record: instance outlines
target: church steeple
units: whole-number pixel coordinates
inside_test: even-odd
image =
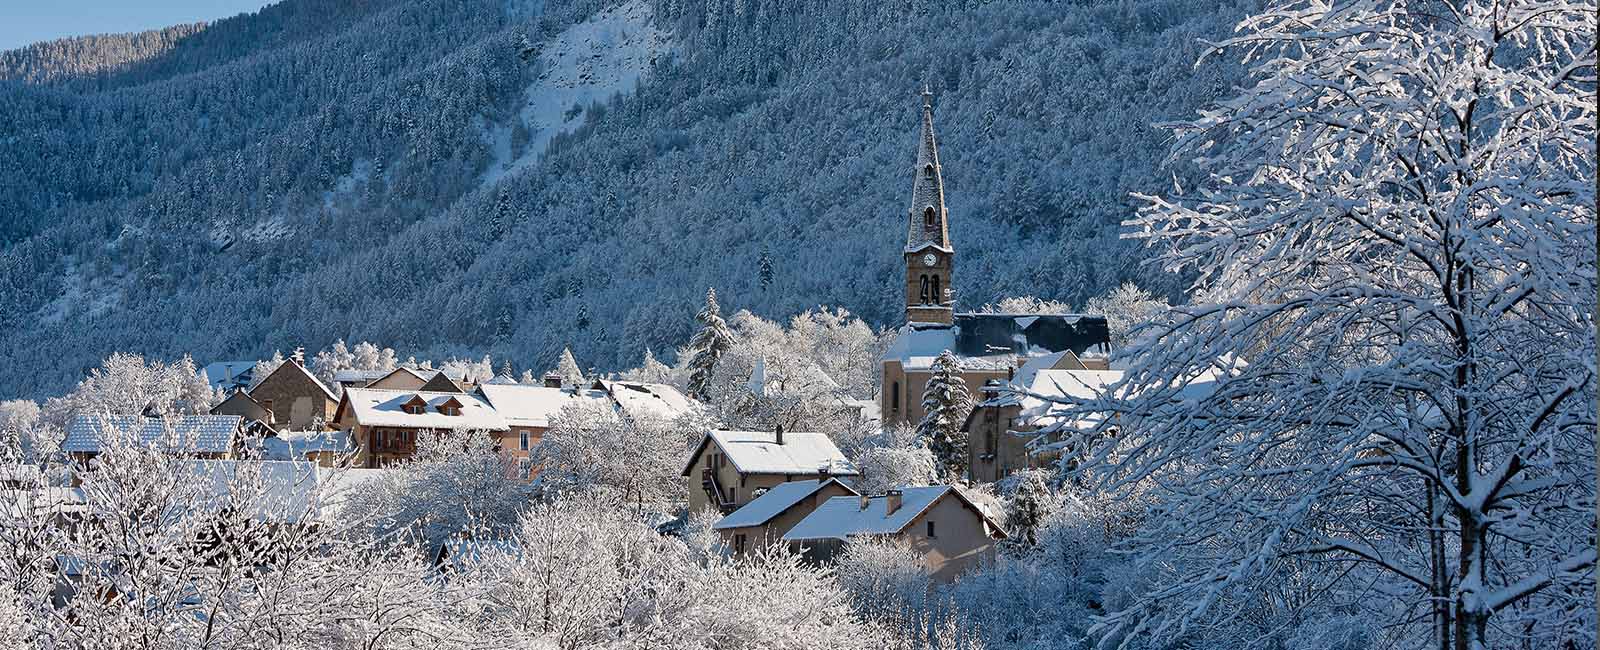
[[[952,305],[954,292],[951,284],[954,251],[949,239],[948,218],[943,189],[942,174],[932,120],[932,93],[925,85],[922,95],[922,124],[908,219],[907,242],[904,251],[907,272],[906,313],[908,322],[951,325],[953,321]]]
[[[942,178],[942,169],[939,162],[937,146],[933,125],[932,93],[925,85],[922,95],[922,124],[909,213],[906,252],[914,252],[930,245],[946,252],[951,252]]]

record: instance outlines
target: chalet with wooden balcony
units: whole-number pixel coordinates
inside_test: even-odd
[[[728,514],[750,502],[758,490],[769,489],[790,481],[859,475],[857,471],[826,434],[810,432],[785,432],[780,428],[773,432],[712,430],[708,432],[686,462],[681,475],[691,480],[689,503],[691,513],[710,506]]]
[[[334,422],[340,429],[348,431],[356,447],[354,467],[378,468],[410,458],[415,454],[418,436],[425,432],[475,431],[485,433],[496,440],[508,429],[505,419],[482,398],[464,393],[350,388],[345,390],[335,414]]]

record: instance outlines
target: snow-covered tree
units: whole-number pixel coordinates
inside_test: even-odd
[[[672,384],[676,382],[673,369],[658,361],[651,350],[647,348],[643,359],[639,367],[621,373],[621,377],[625,380],[649,383]]]
[[[585,383],[584,373],[576,361],[569,347],[563,349],[556,368],[553,372],[561,377],[563,388],[582,388]]]
[[[497,449],[489,435],[478,429],[419,433],[415,455],[408,460],[387,468],[383,475],[352,495],[343,511],[357,521],[372,521],[372,534],[379,538],[397,538],[416,545],[418,549],[430,551],[449,538],[462,535],[494,537],[508,532],[528,502],[528,496],[515,471]]]
[[[1116,349],[1126,348],[1136,330],[1170,309],[1167,300],[1142,289],[1129,280],[1105,295],[1088,300],[1085,307],[1086,313],[1104,316],[1108,324],[1111,346]]]
[[[963,428],[967,415],[972,407],[972,401],[964,380],[959,373],[958,361],[950,351],[945,350],[935,360],[921,401],[925,414],[917,426],[917,435],[933,453],[941,480],[952,482],[965,482],[968,462],[968,444],[967,435]]]
[[[168,364],[131,354],[115,353],[106,359],[101,367],[93,369],[68,395],[47,399],[41,411],[45,423],[56,429],[63,429],[72,416],[81,414],[170,415],[207,413],[215,398],[209,384],[187,356]]]
[[[933,454],[911,426],[898,424],[850,446],[847,452],[860,473],[855,489],[866,494],[880,494],[891,488],[929,485],[939,481],[937,465]],[[841,444],[841,451],[847,447]]]
[[[1016,472],[1006,479],[1005,521],[1008,537],[1006,541],[1016,548],[1027,549],[1037,544],[1040,528],[1056,508],[1059,500],[1050,486],[1051,472],[1040,469],[1027,469]]]
[[[686,349],[689,371],[687,390],[689,396],[702,401],[709,401],[712,374],[720,358],[735,342],[721,314],[714,288],[707,290],[705,305],[695,317],[702,327],[690,341]]]
[[[592,401],[565,406],[552,420],[550,430],[533,452],[534,462],[541,467],[537,485],[547,492],[583,491],[590,494],[590,498],[614,500],[641,510],[652,509],[663,512],[687,498],[686,484],[679,474],[692,442],[697,444],[706,429],[706,423],[670,421],[647,417],[625,417],[608,402]]]
[[[1594,646],[1595,530],[1595,3],[1589,2],[1408,3],[1377,0],[1330,4],[1278,1],[1217,47],[1255,62],[1253,85],[1177,127],[1176,153],[1210,173],[1200,187],[1148,201],[1133,226],[1163,252],[1168,269],[1194,273],[1196,300],[1133,346],[1134,364],[1124,382],[1082,411],[1111,416],[1087,445],[1079,475],[1114,493],[1156,485],[1161,500],[1132,547],[1152,570],[1148,585],[1105,620],[1104,633],[1173,641],[1204,623],[1271,635],[1270,625],[1247,626],[1264,593],[1291,593],[1293,610],[1337,606],[1370,621],[1381,645],[1447,648]]]
[[[278,369],[286,360],[279,350],[275,350],[271,358],[257,361],[252,370],[251,379],[251,384],[248,389],[253,389],[263,381],[274,371]]]
[[[1016,296],[1003,298],[995,303],[987,303],[978,309],[978,313],[1013,314],[1067,314],[1073,311],[1070,304],[1062,301],[1038,298],[1034,296]]]

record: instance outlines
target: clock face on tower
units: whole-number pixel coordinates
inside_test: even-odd
[[[923,256],[922,261],[925,266],[930,267],[934,266],[937,262],[938,258],[932,253],[928,253]]]

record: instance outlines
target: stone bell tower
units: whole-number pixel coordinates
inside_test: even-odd
[[[908,219],[907,242],[904,251],[906,266],[906,316],[908,322],[952,325],[953,290],[952,281],[954,251],[950,243],[947,210],[945,204],[942,177],[933,125],[932,93],[925,87],[922,94],[922,125]]]

